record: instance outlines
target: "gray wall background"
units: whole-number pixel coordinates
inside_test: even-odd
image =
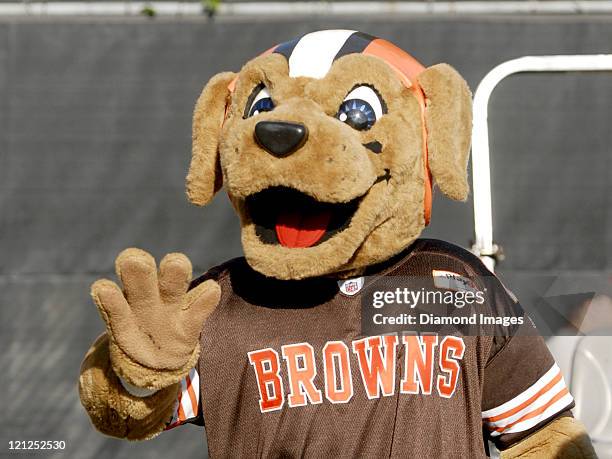
[[[490,68],[505,60],[529,54],[612,53],[612,17],[522,17],[418,18],[347,18],[255,19],[225,18],[214,23],[192,19],[0,19],[0,349],[0,397],[3,409],[0,455],[8,455],[8,440],[65,439],[68,448],[57,457],[163,458],[176,456],[205,457],[206,449],[201,429],[190,426],[176,429],[146,443],[129,443],[106,438],[94,431],[78,402],[76,380],[82,355],[103,327],[87,294],[90,283],[98,277],[112,275],[113,259],[124,247],[139,246],[159,257],[172,250],[188,253],[198,273],[240,253],[238,223],[222,192],[208,209],[192,208],[184,197],[183,183],[190,154],[190,114],[196,98],[207,79],[220,70],[238,70],[244,62],[273,44],[316,29],[351,28],[388,38],[428,65],[446,61],[457,68],[474,88]],[[612,275],[612,107],[612,74],[514,77],[502,84],[490,102],[495,239],[506,248],[507,258],[499,271],[510,280],[549,276],[600,280]],[[471,203],[455,203],[436,195],[432,224],[424,234],[468,246],[473,232]]]

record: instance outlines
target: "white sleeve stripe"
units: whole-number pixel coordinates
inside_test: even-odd
[[[482,413],[482,418],[489,418],[497,416],[515,408],[531,398],[532,397],[552,380],[556,377],[560,370],[556,362],[542,377],[531,386],[520,394],[503,404],[483,412]]]
[[[192,405],[190,401],[184,397],[183,397],[181,402],[185,416],[185,420],[187,420],[195,417],[196,415],[193,411]]]
[[[192,404],[187,389],[186,378],[181,381],[182,392],[181,401],[181,405],[183,410],[184,416],[184,421],[193,417],[194,417],[192,408]]]
[[[573,399],[571,395],[568,392],[566,395],[554,403],[539,415],[518,423],[510,428],[501,432],[494,431],[490,435],[494,437],[504,434],[526,431],[556,414],[562,411],[572,403]]]
[[[167,428],[172,428],[184,423],[196,417],[198,413],[200,395],[199,380],[199,376],[196,369],[192,369],[187,376],[180,381],[181,391],[175,402],[173,416]],[[187,385],[189,380],[190,386]]]
[[[186,378],[181,381],[181,385],[183,389],[181,400],[181,402],[185,416],[185,420],[188,420],[197,416],[199,401],[199,380],[196,369],[192,369]],[[189,381],[189,387],[187,386]]]
[[[566,387],[562,378],[561,380],[552,387],[547,392],[543,394],[532,403],[516,413],[495,422],[485,421],[485,424],[490,428],[503,427],[513,423],[529,413],[530,412],[539,408],[547,404],[555,395],[560,393]]]

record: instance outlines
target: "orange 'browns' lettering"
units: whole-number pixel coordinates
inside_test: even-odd
[[[351,372],[351,350],[356,359],[362,384],[368,399],[395,395],[398,347],[403,346],[403,372],[400,383],[400,393],[431,395],[435,390],[440,397],[451,398],[455,392],[461,368],[459,361],[464,357],[465,344],[462,338],[451,336],[440,338],[435,335],[407,335],[400,338],[396,335],[375,336],[354,340],[350,347],[342,341],[329,341],[323,346],[321,356],[317,355],[313,346],[308,343],[289,344],[281,346],[281,355],[271,347],[248,352],[248,359],[255,372],[259,394],[259,405],[262,413],[281,409],[286,402],[290,408],[322,403],[324,397],[328,402],[336,404],[349,402],[353,398],[355,382]],[[317,363],[319,356],[322,362],[324,387],[316,387]],[[286,371],[288,385],[286,396],[281,371]],[[436,363],[440,372],[434,381],[434,368]],[[435,359],[436,346],[439,351]]]

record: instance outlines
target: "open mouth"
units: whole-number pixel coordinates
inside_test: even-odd
[[[246,198],[247,211],[255,225],[257,235],[262,242],[269,244],[279,244],[285,247],[294,248],[304,248],[314,246],[329,239],[349,226],[350,222],[358,207],[361,197],[355,199],[347,203],[327,203],[321,202],[297,190],[285,187],[271,187]]]

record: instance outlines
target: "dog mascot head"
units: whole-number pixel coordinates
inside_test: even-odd
[[[348,30],[318,31],[274,47],[247,63],[238,74],[229,72],[216,75],[206,85],[196,105],[193,123],[193,153],[187,181],[188,200],[197,205],[206,205],[223,184],[241,220],[243,250],[249,264],[262,274],[281,279],[293,279],[332,274],[349,275],[394,256],[416,239],[430,220],[432,181],[450,198],[464,200],[468,195],[467,172],[471,125],[471,95],[465,82],[456,71],[444,63],[425,68],[411,56],[385,40]]]

